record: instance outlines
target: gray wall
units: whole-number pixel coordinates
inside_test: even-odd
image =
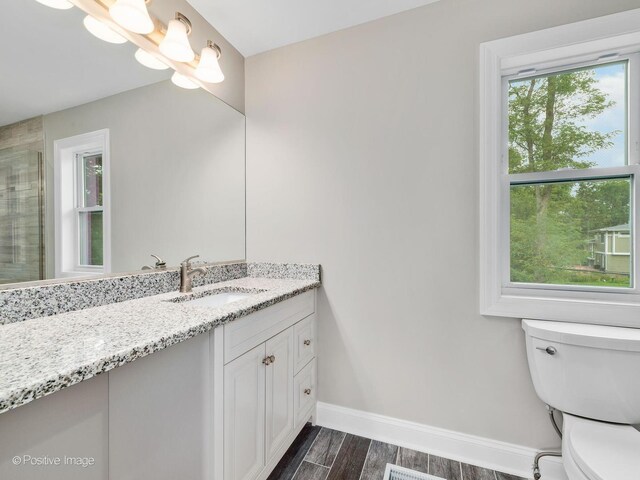
[[[55,140],[106,128],[110,129],[112,232],[112,272],[134,271],[145,264],[153,264],[150,253],[162,256],[172,267],[189,255],[200,254],[203,260],[214,261],[238,260],[245,258],[245,117],[241,114],[204,90],[185,90],[175,87],[169,80],[44,116],[44,123],[47,172],[46,227],[48,273],[50,278],[54,267],[53,244],[53,160],[53,144]]]
[[[484,318],[478,314],[478,47],[481,42],[638,7],[639,0],[444,0],[431,5],[246,59],[246,77],[248,181],[247,185],[248,259],[322,263],[324,287],[319,298],[319,387],[321,401],[538,448],[559,443],[535,394],[526,365],[523,333],[516,319]]]

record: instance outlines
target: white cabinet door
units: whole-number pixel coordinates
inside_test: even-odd
[[[292,326],[266,342],[266,355],[270,360],[266,368],[266,453],[268,462],[272,457],[278,451],[294,428],[293,409],[294,332]]]
[[[224,480],[249,480],[255,478],[265,465],[265,365],[263,361],[265,357],[265,344],[261,344],[228,364],[224,368]]]

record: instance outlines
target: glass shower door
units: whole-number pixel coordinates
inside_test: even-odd
[[[0,284],[18,282],[39,280],[44,278],[43,200],[44,190],[42,156],[40,152],[10,149],[0,150]]]

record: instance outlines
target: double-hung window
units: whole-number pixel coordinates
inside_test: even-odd
[[[111,268],[110,259],[110,193],[109,131],[105,129],[54,141],[55,245],[55,278],[109,273]]]
[[[640,326],[640,275],[637,232],[640,192],[640,26],[640,9],[602,18],[483,44],[481,48],[480,152],[481,158],[481,312],[488,315],[508,316]]]

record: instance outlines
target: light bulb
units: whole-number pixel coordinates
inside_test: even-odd
[[[190,62],[196,57],[190,45],[188,38],[190,31],[190,24],[187,18],[180,14],[176,14],[176,19],[169,21],[166,34],[159,46],[160,51],[168,58],[180,62]]]
[[[170,80],[177,86],[186,89],[196,89],[200,87],[185,76],[175,71]]]
[[[145,4],[145,0],[118,0],[109,8],[109,12],[114,21],[124,28],[134,33],[145,34],[151,33],[155,28],[154,23],[150,16]]]
[[[127,42],[127,40],[104,23],[89,15],[87,15],[83,21],[84,25],[89,32],[98,38],[109,43],[118,44],[122,44]]]
[[[170,67],[167,65],[154,55],[140,48],[135,52],[135,57],[138,62],[143,65],[149,68],[156,70],[165,70]]]
[[[71,8],[75,5],[66,0],[36,0],[37,2],[47,6],[55,9],[66,10]]]
[[[219,47],[208,40],[207,46],[202,49],[199,62],[194,75],[201,80],[210,83],[219,83],[223,81],[225,77],[220,67],[218,59],[221,53]]]

